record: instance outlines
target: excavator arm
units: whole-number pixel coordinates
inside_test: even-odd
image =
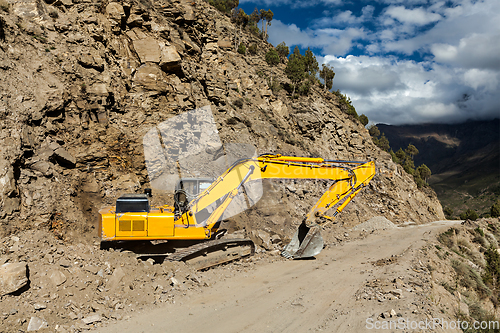
[[[190,215],[195,227],[202,227],[206,230],[216,231],[215,225],[222,217],[227,208],[240,191],[244,184],[261,179],[318,179],[329,180],[334,182],[310,210],[290,243],[285,248],[282,254],[286,257],[310,257],[320,252],[323,246],[323,242],[319,232],[319,226],[327,221],[332,221],[375,175],[375,162],[341,161],[325,160],[321,158],[312,158],[266,154],[255,158],[237,161],[208,188],[189,203],[184,213],[186,221]],[[332,216],[324,215],[333,207],[337,207]],[[216,207],[209,215],[206,211],[209,206]]]

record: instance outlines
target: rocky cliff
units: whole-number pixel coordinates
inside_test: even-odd
[[[236,28],[229,19],[203,1],[157,1],[139,0],[117,2],[81,0],[33,0],[3,1],[0,23],[0,233],[4,235],[24,229],[40,228],[51,230],[63,240],[94,236],[98,208],[111,203],[123,192],[140,191],[150,185],[145,165],[142,138],[153,126],[183,112],[210,105],[222,142],[244,142],[253,144],[259,153],[269,152],[323,157],[330,159],[376,160],[377,175],[368,188],[349,205],[338,221],[350,227],[379,214],[396,223],[411,221],[419,223],[444,218],[441,207],[433,191],[419,191],[411,178],[388,155],[374,146],[366,129],[340,110],[335,96],[314,86],[308,96],[292,100],[283,90],[274,95],[270,90],[265,77],[271,72],[263,57],[270,45],[252,35],[243,33],[242,40],[245,44],[256,43],[258,51],[254,56],[235,53],[232,40]],[[265,183],[265,196],[255,207],[234,219],[234,227],[250,230],[257,226],[271,233],[290,232],[326,186],[322,184],[284,181]],[[286,83],[282,63],[275,72],[275,79]]]

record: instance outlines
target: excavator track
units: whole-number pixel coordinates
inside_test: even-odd
[[[254,255],[255,249],[255,245],[250,239],[219,239],[202,242],[177,251],[165,259],[169,261],[183,261],[198,270],[204,269],[248,256]]]

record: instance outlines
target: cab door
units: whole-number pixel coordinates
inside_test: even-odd
[[[122,213],[116,214],[116,237],[147,237],[148,213],[140,212],[129,212],[127,213]]]

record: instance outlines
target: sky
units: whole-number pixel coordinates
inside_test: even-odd
[[[256,8],[273,10],[274,17],[268,30],[269,42],[276,45],[283,41],[293,50],[296,45],[303,51],[309,47],[314,51],[320,65],[324,63],[331,65],[336,73],[332,88],[340,91],[350,97],[358,113],[367,115],[371,123],[382,123],[396,125],[430,123],[456,123],[468,120],[482,120],[500,117],[500,0],[453,0],[449,1],[429,0],[378,0],[374,1],[326,0],[240,0],[240,6],[249,14]]]

